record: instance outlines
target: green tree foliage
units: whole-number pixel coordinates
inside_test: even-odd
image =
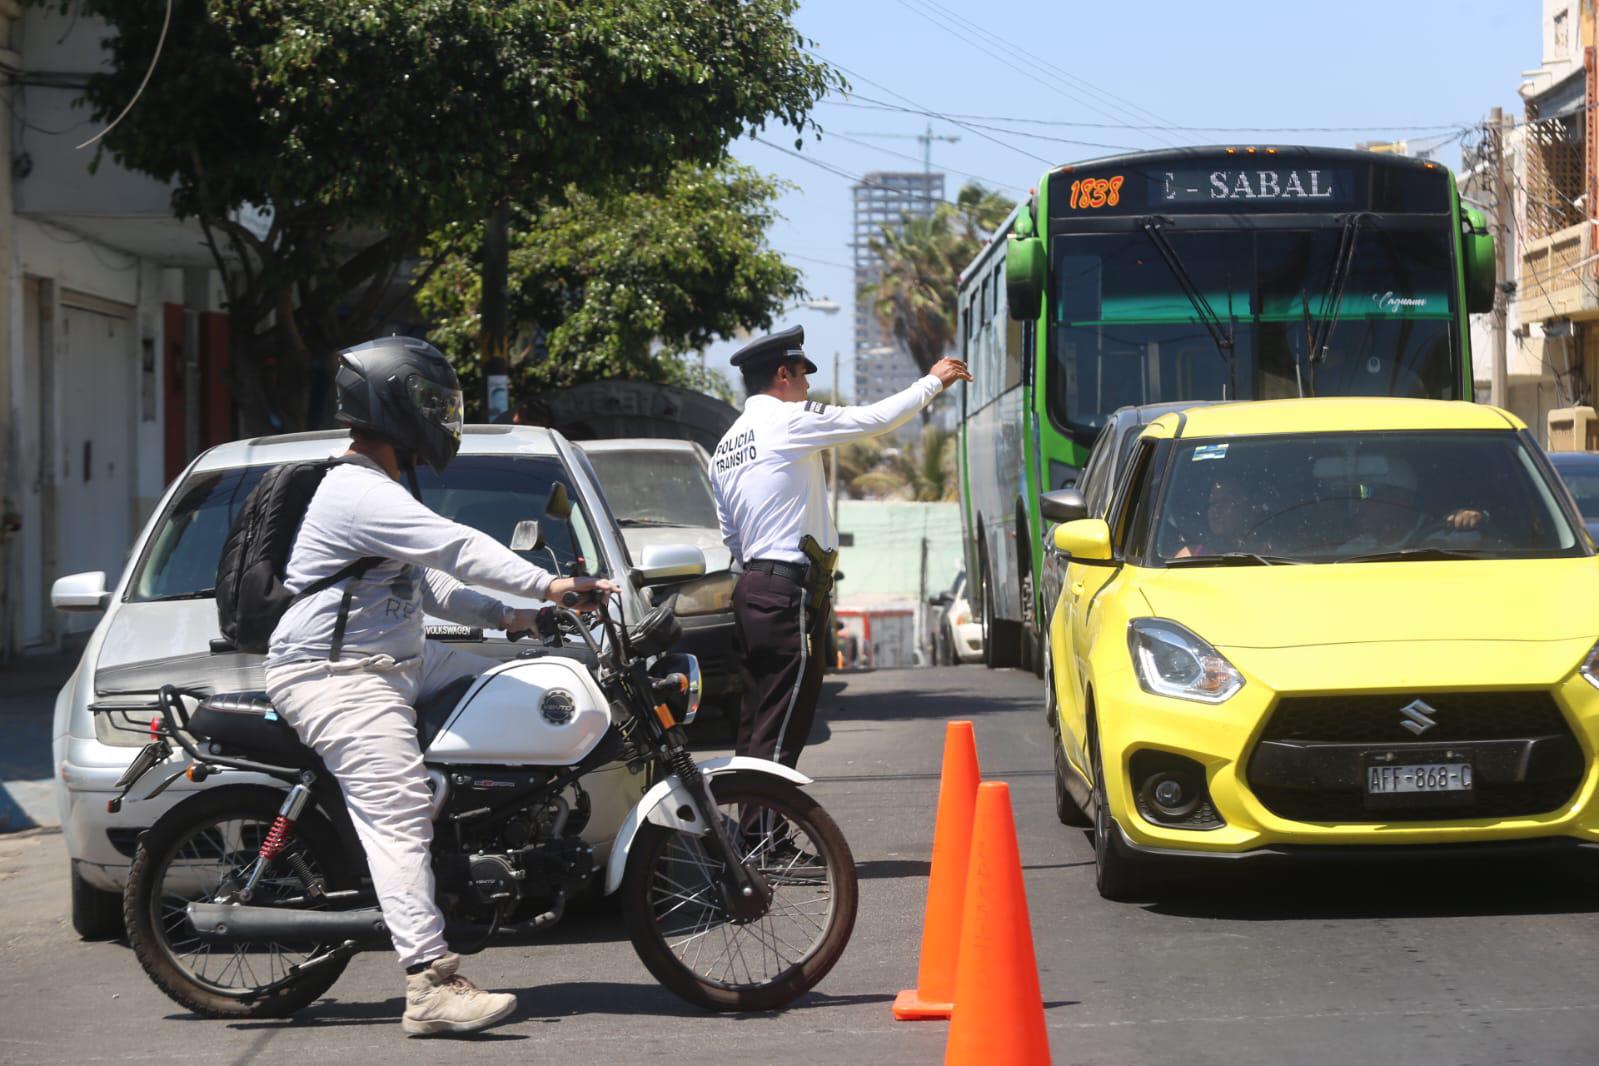
[[[513,393],[517,396],[608,378],[662,381],[715,392],[731,389],[684,355],[738,330],[765,330],[782,307],[803,295],[800,274],[764,243],[780,186],[750,169],[725,160],[712,167],[681,163],[657,187],[625,178],[597,193],[572,185],[556,197],[512,205],[509,244],[508,318],[512,332]],[[482,225],[448,228],[430,240],[426,255],[439,257],[439,267],[418,293],[418,306],[436,325],[431,335],[468,375],[475,374],[479,353]]]
[[[844,456],[838,468],[852,498],[870,497],[924,501],[946,501],[959,499],[958,472],[954,433],[934,426],[926,426],[919,438],[910,444],[884,447],[880,445],[868,451],[858,451]],[[844,448],[846,453],[855,445]]]
[[[496,202],[532,202],[573,186],[594,189],[628,176],[644,184],[680,161],[717,162],[732,139],[774,120],[804,130],[810,108],[838,79],[807,54],[790,21],[796,0],[207,0],[175,0],[162,56],[132,110],[101,143],[121,164],[174,184],[173,208],[202,225],[229,290],[236,392],[249,430],[298,427],[328,413],[309,393],[310,380],[328,381],[332,352],[371,334],[407,295],[394,281],[426,237],[456,223],[483,218]],[[148,0],[82,0],[81,10],[108,21],[108,70],[91,78],[85,97],[97,120],[108,121],[133,99],[157,49],[166,5]],[[251,204],[263,209],[262,225],[246,224],[240,213]]]
[[[940,203],[930,216],[907,219],[901,229],[887,227],[869,246],[882,262],[881,278],[864,292],[880,322],[903,344],[923,372],[949,352],[957,338],[957,299],[959,275],[1014,206],[1013,202],[972,182],[961,189],[955,203]]]

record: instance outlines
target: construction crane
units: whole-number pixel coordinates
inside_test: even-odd
[[[959,136],[934,133],[929,122],[924,133],[910,134],[873,132],[851,132],[848,136],[884,139],[912,139],[921,143],[923,150],[924,175],[930,176],[932,172],[931,163],[931,147],[934,141],[939,141],[953,144],[960,140]]]

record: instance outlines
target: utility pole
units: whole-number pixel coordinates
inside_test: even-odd
[[[839,468],[840,450],[837,445],[832,448],[831,465],[831,490],[833,514],[835,530],[839,529]],[[839,382],[840,364],[839,352],[835,349],[833,361],[833,397],[836,404],[843,406],[843,398]]]
[[[507,204],[503,201],[491,209],[485,221],[480,307],[482,326],[480,357],[484,378],[485,421],[492,421],[509,408],[508,369],[508,235],[509,212]]]
[[[1489,118],[1494,181],[1496,281],[1491,322],[1492,342],[1492,356],[1490,386],[1490,404],[1504,408],[1508,401],[1507,346],[1507,327],[1509,267],[1507,255],[1508,236],[1513,224],[1513,210],[1506,171],[1504,111],[1499,107],[1492,107]]]

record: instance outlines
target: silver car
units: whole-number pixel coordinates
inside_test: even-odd
[[[127,570],[109,587],[104,572],[71,575],[56,582],[51,597],[60,611],[104,611],[74,672],[57,697],[52,735],[57,799],[70,862],[74,926],[85,937],[113,936],[121,930],[121,892],[139,835],[165,811],[202,786],[180,778],[157,800],[128,804],[115,814],[107,810],[116,782],[145,741],[152,693],[165,683],[222,690],[259,690],[263,685],[259,656],[212,651],[212,640],[220,638],[214,594],[217,561],[232,520],[261,474],[273,465],[339,455],[349,446],[347,434],[332,430],[232,442],[205,451],[172,484],[134,545]],[[647,598],[631,568],[620,531],[583,455],[559,434],[539,427],[468,426],[457,459],[442,477],[420,470],[423,499],[432,509],[507,543],[519,520],[539,518],[545,546],[526,557],[548,569],[610,577],[623,585],[622,604],[629,618],[643,617]],[[589,779],[594,811],[584,836],[603,859],[620,823],[642,794],[645,780],[619,764]],[[486,656],[509,659],[524,648],[490,632],[429,621],[429,638],[457,641]],[[552,521],[542,513],[554,485],[564,483],[573,505],[568,521]],[[534,604],[495,593],[520,607]]]
[[[705,576],[669,588],[676,596],[674,608],[685,634],[677,650],[695,654],[701,667],[706,705],[720,708],[726,718],[736,720],[741,689],[734,637],[732,595],[737,576],[731,572],[731,553],[723,541],[707,472],[709,458],[702,446],[690,441],[654,438],[625,438],[581,442],[579,446],[589,458],[605,496],[613,508],[632,558],[641,558],[643,550],[651,545],[688,544],[701,548],[706,560]]]

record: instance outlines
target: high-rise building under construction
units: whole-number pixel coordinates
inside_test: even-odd
[[[908,218],[929,216],[944,197],[945,174],[924,172],[871,172],[852,187],[853,205],[852,258],[855,278],[854,387],[852,402],[865,405],[890,395],[908,386],[920,375],[912,358],[888,329],[883,328],[873,310],[873,299],[866,290],[880,279],[881,261],[870,245],[887,229],[898,230]]]

